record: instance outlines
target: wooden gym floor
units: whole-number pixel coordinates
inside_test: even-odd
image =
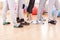
[[[58,16],[57,20],[57,24],[56,25],[48,24],[47,20],[44,22],[46,24],[30,24],[29,26],[25,26],[22,28],[14,28],[12,23],[9,25],[4,25],[6,26],[2,25],[2,18],[1,9],[0,11],[0,40],[60,40],[60,18]],[[10,18],[9,13],[6,15],[8,16],[7,19],[9,20],[6,20],[11,22],[9,18]],[[46,13],[45,15],[42,16],[47,19],[47,17]],[[36,16],[33,16],[33,19],[36,19]]]

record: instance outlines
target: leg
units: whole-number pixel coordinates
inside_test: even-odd
[[[55,2],[55,0],[49,0],[48,9],[48,20],[52,19],[52,9]],[[53,3],[53,1],[54,1],[54,2]]]
[[[15,8],[16,13],[16,17],[19,17],[18,6],[18,0],[16,4],[15,2],[16,6],[15,4],[16,7]]]
[[[28,6],[27,11],[28,13],[27,12],[28,20],[31,21],[32,19],[32,10],[34,6],[35,0],[30,0],[29,2],[29,6]]]
[[[24,25],[29,25],[29,23],[28,23],[24,20],[24,16],[23,7],[23,0],[19,0],[18,2],[18,6],[19,10],[18,8],[19,14],[20,23]]]
[[[24,27],[22,25],[18,24],[17,25],[15,13],[14,4],[15,3],[14,0],[8,0],[8,3],[10,11],[11,18],[14,25],[14,27]]]
[[[28,6],[27,11],[27,21],[31,21],[32,19],[32,11],[31,6]]]
[[[41,20],[42,18],[42,12],[43,14],[42,9],[44,8],[46,1],[47,0],[40,0],[38,9],[37,16],[37,20]]]
[[[53,20],[56,20],[58,15],[58,13],[60,10],[60,5],[58,0],[55,0],[55,3],[56,11],[54,15]]]
[[[19,18],[20,18],[19,13],[21,15],[21,13],[19,11],[20,9],[19,8],[21,8],[20,6],[22,5],[22,8],[24,9],[25,8],[25,5],[24,2],[25,2],[24,0],[21,1],[19,0],[18,0],[18,5],[17,5],[18,7],[17,7],[17,10],[16,10],[17,12],[16,13],[17,13],[17,21],[19,23]],[[22,15],[23,15],[23,12]],[[23,1],[23,3],[22,2]],[[21,3],[20,2],[21,2]],[[22,4],[23,4],[23,5]],[[23,10],[22,11],[23,11]]]
[[[55,25],[52,15],[52,8],[54,4],[55,6],[55,0],[49,0],[48,9],[48,23],[50,23]]]
[[[18,9],[19,12],[20,17],[19,15],[20,20],[21,19],[24,18],[23,6],[23,0],[19,0],[18,3],[19,11]]]
[[[8,24],[10,24],[10,22],[6,22],[6,14],[8,9],[8,5],[7,0],[5,0],[3,3],[2,15],[3,19],[3,25]]]
[[[5,0],[3,3],[2,15],[3,17],[3,22],[6,22],[6,18],[7,8],[7,1]]]
[[[43,19],[42,15],[43,11],[42,11],[45,6],[46,0],[40,0],[39,3],[39,5],[37,15],[37,23],[40,23],[45,24],[42,22],[46,20],[44,19]]]
[[[54,21],[53,24],[56,24],[57,21],[56,21],[58,14],[58,13],[60,10],[60,5],[58,0],[55,0],[55,2],[56,12],[54,13],[53,20]]]
[[[17,17],[16,20],[18,24],[19,22],[19,7],[18,4],[16,10]]]

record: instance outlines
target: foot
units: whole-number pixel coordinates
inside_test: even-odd
[[[39,23],[35,20],[33,20],[29,23],[35,24]]]
[[[24,26],[20,24],[19,26],[14,26],[14,28],[22,28]]]
[[[24,21],[20,23],[23,25],[29,25],[31,24],[25,21]]]
[[[44,24],[43,21],[39,20],[35,20],[31,22],[34,24],[42,24],[40,23]]]
[[[23,20],[25,19],[18,19],[17,17],[17,22],[22,24],[23,25],[28,25],[31,24],[25,21]]]
[[[17,23],[20,23],[20,20],[18,16],[16,19]]]
[[[54,25],[56,25],[56,21],[52,20],[47,22],[50,23]]]
[[[3,22],[3,25],[7,25],[11,23],[9,22]]]
[[[27,21],[29,21],[29,18],[27,18]]]
[[[38,20],[40,21],[45,21],[47,20],[42,17],[43,18]]]
[[[35,21],[38,23],[35,24],[44,24],[43,21],[39,20]]]

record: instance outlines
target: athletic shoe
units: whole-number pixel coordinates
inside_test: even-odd
[[[3,22],[3,25],[7,25],[11,23],[9,22]]]
[[[43,21],[37,20],[32,21],[33,24],[44,24]]]
[[[47,20],[42,17],[43,18],[38,20],[40,21],[45,21]]]
[[[50,23],[54,25],[56,25],[56,21],[52,20],[47,22]]]
[[[20,23],[23,25],[29,25],[31,24],[25,21],[24,21]]]
[[[44,24],[42,20],[38,20],[36,21],[37,23],[35,24]]]
[[[28,25],[31,24],[25,21],[23,20],[25,19],[19,19],[19,17],[17,17],[17,23],[21,23],[23,25]]]

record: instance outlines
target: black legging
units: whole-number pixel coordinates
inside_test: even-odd
[[[27,12],[32,13],[32,10],[34,6],[35,0],[30,0],[29,3],[27,10]]]

